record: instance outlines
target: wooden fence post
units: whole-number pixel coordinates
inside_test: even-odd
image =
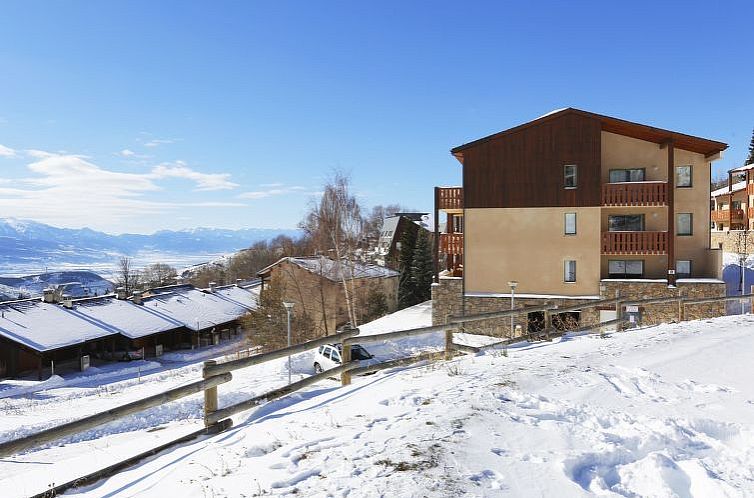
[[[685,320],[685,306],[684,304],[682,291],[679,287],[678,290],[678,321],[681,322]]]
[[[209,427],[208,419],[209,415],[218,409],[218,393],[217,386],[204,390],[204,414],[205,428]],[[214,360],[209,360],[204,362],[203,374],[203,378],[206,379],[210,376],[207,375],[207,367],[216,365],[218,363]]]
[[[348,365],[352,361],[351,348],[350,337],[342,340],[341,346],[342,345],[341,349],[342,353],[341,357],[342,361],[342,365]],[[341,385],[346,386],[351,384],[351,372],[348,370],[344,370],[341,374]]]
[[[550,341],[550,329],[552,325],[552,318],[551,311],[547,308],[544,312],[544,328],[546,340]],[[548,304],[552,304],[550,303],[548,302]]]
[[[622,304],[620,300],[617,300],[615,304],[616,315],[616,319],[621,320],[622,318]],[[616,330],[619,332],[623,330],[623,322],[619,321],[616,326]],[[616,288],[615,295],[616,299],[620,299],[620,290]]]
[[[452,328],[446,328],[445,331],[445,360],[449,360],[452,359],[454,350],[453,343],[453,335],[454,333]]]

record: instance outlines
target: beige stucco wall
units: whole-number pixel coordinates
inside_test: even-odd
[[[609,180],[609,173],[610,169],[645,168],[645,181],[667,181],[667,150],[659,148],[658,144],[607,132],[601,132],[602,142],[601,152],[602,170],[602,181],[606,184]]]
[[[600,208],[502,208],[466,209],[465,268],[466,292],[510,293],[507,282],[511,280],[519,281],[518,293],[552,294],[574,296],[599,294],[600,264]],[[564,283],[564,260],[577,260],[577,281],[573,283]],[[577,235],[564,235],[564,215],[568,212],[577,212]]]
[[[675,166],[691,165],[693,169],[692,188],[675,188],[675,213],[693,213],[693,236],[675,236],[676,260],[692,260],[692,271],[698,275],[709,275],[717,273],[717,269],[711,268],[712,259],[708,250],[710,246],[710,220],[709,205],[710,165],[703,155],[683,150],[675,149]]]

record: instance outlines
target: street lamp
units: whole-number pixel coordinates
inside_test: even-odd
[[[287,316],[287,342],[289,348],[291,345],[291,313],[295,303],[289,302],[283,302],[283,306],[286,308]],[[291,373],[292,369],[291,364],[291,357],[289,353],[288,358],[288,380],[289,386],[291,383]]]
[[[507,281],[511,291],[511,296],[510,309],[513,310],[515,306],[515,290],[518,284],[518,281]],[[515,324],[515,320],[514,315],[511,315],[510,324],[511,329],[510,334],[510,338],[514,337]]]

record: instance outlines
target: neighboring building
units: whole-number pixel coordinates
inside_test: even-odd
[[[522,125],[454,148],[451,152],[463,166],[463,187],[435,188],[435,226],[440,226],[439,213],[447,215],[446,232],[439,235],[436,251],[438,285],[433,286],[434,322],[441,323],[450,315],[505,309],[510,306],[511,282],[518,282],[514,292],[517,305],[599,300],[619,293],[627,298],[673,295],[680,291],[690,295],[724,295],[724,283],[720,281],[721,251],[710,249],[709,198],[711,165],[728,146],[722,143],[570,108],[559,110]],[[573,318],[582,324],[615,318],[614,310],[586,310]],[[650,308],[638,310],[632,318],[648,323],[662,320],[671,314]],[[719,305],[694,308],[694,313],[717,312]],[[540,316],[529,316],[528,328],[537,328]],[[505,330],[503,323],[486,327]]]
[[[714,230],[746,230],[754,228],[754,205],[751,198],[754,194],[754,163],[728,171],[729,179],[728,185],[712,192],[710,201],[711,209],[711,223]]]
[[[43,370],[55,364],[57,369],[66,364],[77,365],[83,356],[98,357],[112,357],[116,351],[130,351],[143,348],[145,356],[155,356],[161,351],[215,344],[240,332],[239,319],[257,305],[258,291],[255,285],[237,285],[197,289],[190,285],[167,286],[136,294],[127,300],[124,292],[101,297],[76,299],[68,297],[57,303],[53,289],[46,290],[43,298],[0,303],[0,377],[13,377],[31,370],[38,370],[40,378]]]
[[[400,251],[401,239],[406,229],[423,230],[427,231],[429,236],[428,219],[429,213],[398,213],[384,219],[382,228],[376,249],[377,263],[390,268],[397,269]]]
[[[343,282],[345,280],[355,304],[355,308],[360,315],[364,312],[370,292],[381,291],[385,296],[389,311],[397,308],[397,297],[399,278],[399,272],[381,266],[343,260],[341,262],[322,256],[311,257],[286,257],[259,271],[258,275],[262,280],[262,293],[269,282],[274,280],[284,287],[284,301],[294,302],[294,313],[306,313],[313,322],[317,333],[323,335],[333,334],[340,327],[349,321]]]

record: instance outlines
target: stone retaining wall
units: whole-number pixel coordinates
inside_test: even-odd
[[[467,296],[462,298],[463,280],[459,277],[441,277],[440,282],[432,285],[433,317],[433,325],[447,323],[448,317],[501,311],[510,309],[510,297],[489,297]],[[679,292],[685,297],[725,297],[725,284],[714,280],[691,282],[679,282],[678,288],[668,288],[666,281],[630,281],[607,280],[602,282],[604,289],[601,293],[602,299],[608,299],[616,296],[617,291],[624,300],[670,297],[677,296]],[[639,308],[641,325],[649,325],[672,322],[677,322],[679,317],[679,308],[677,303],[644,305]],[[509,317],[466,323],[463,327],[465,332],[504,337],[511,337],[511,322]],[[685,306],[685,319],[689,320],[721,316],[725,314],[725,303],[690,304]],[[581,302],[577,299],[547,299],[515,298],[516,306],[536,306],[549,302],[564,308]],[[599,323],[599,308],[593,307],[582,310],[580,317],[580,326]],[[524,314],[514,317],[514,325],[520,325],[523,334],[527,334],[527,318]],[[608,306],[603,309],[614,310],[614,306]],[[580,301],[587,305],[593,301]]]

